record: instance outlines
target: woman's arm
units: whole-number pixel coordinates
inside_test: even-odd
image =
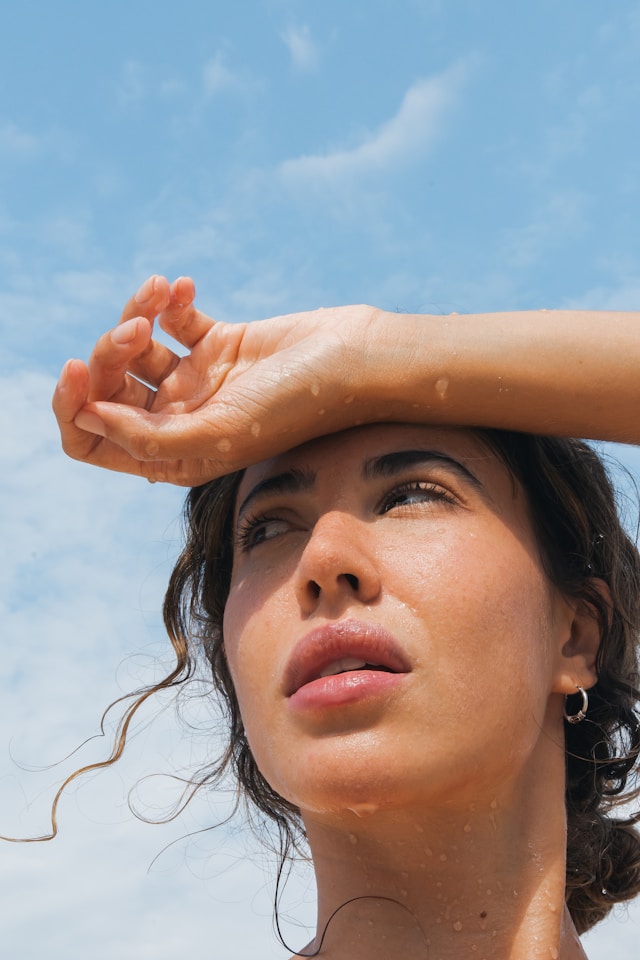
[[[127,305],[118,326],[98,341],[88,365],[76,360],[65,365],[53,402],[66,452],[76,459],[113,469],[185,485],[198,484],[318,436],[366,422],[403,421],[497,427],[640,443],[640,313],[545,311],[475,315],[423,316],[389,313],[364,306],[333,308],[246,324],[216,323],[193,307],[194,287],[187,277],[170,285],[163,277],[153,277]],[[156,315],[162,327],[185,349],[182,358],[150,337]]]

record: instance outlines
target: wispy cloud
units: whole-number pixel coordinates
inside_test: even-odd
[[[637,311],[640,304],[640,268],[635,275],[621,280],[616,284],[595,286],[589,289],[579,296],[569,299],[562,305],[569,309],[601,310],[614,311]]]
[[[40,259],[42,275],[35,273],[19,248],[11,258],[10,240],[0,244],[0,266],[11,280],[0,291],[0,315],[2,319],[3,347],[0,357],[0,374],[25,365],[32,370],[57,371],[67,356],[88,354],[98,336],[118,318],[122,305],[122,289],[132,285],[140,278],[138,273],[133,281],[118,272],[91,268],[81,269],[83,243],[86,250],[91,250],[91,240],[80,224],[74,226],[72,221],[60,221],[60,231],[53,230],[53,222],[43,218],[38,238],[43,245],[39,248],[33,245]],[[49,241],[59,244],[59,260],[78,264],[77,269],[63,269],[50,251]]]
[[[202,75],[203,88],[206,96],[211,97],[215,96],[223,90],[228,89],[237,85],[239,81],[237,75],[227,66],[223,53],[219,51],[204,64]]]
[[[21,128],[16,124],[11,122],[0,125],[0,149],[5,157],[9,156],[21,159],[32,157],[38,152],[39,142],[38,138],[33,134]]]
[[[504,235],[502,261],[517,268],[529,267],[538,262],[545,253],[566,242],[567,238],[575,235],[584,225],[584,213],[585,199],[579,192],[567,191],[555,193],[535,212],[529,223],[505,231]]]
[[[120,70],[120,74],[116,87],[116,97],[120,106],[129,109],[133,109],[151,99],[169,101],[181,96],[189,95],[189,87],[184,77],[180,75],[172,64],[153,64],[132,58],[123,63]]]
[[[128,107],[138,104],[144,100],[148,93],[147,66],[138,60],[130,59],[123,64],[117,89],[117,96],[121,105]]]
[[[176,547],[176,521],[184,492],[84,467],[62,456],[50,405],[53,377],[24,370],[0,377],[0,523],[4,547],[0,555],[0,609],[3,655],[0,661],[0,833],[29,837],[47,829],[51,797],[66,774],[84,762],[104,758],[109,738],[88,743],[78,755],[49,770],[34,772],[23,769],[56,762],[97,729],[101,709],[122,692],[152,679],[169,656],[170,645],[160,624],[161,597]],[[95,960],[153,958],[168,960],[182,952],[201,955],[211,934],[201,917],[214,913],[219,956],[243,959],[283,955],[271,938],[272,886],[265,884],[264,855],[239,835],[222,828],[189,843],[180,838],[220,822],[229,811],[228,797],[219,793],[202,797],[175,824],[153,828],[135,821],[126,806],[126,793],[144,774],[185,770],[211,759],[216,733],[211,721],[201,734],[183,728],[170,709],[137,734],[115,770],[83,779],[65,795],[60,811],[61,836],[49,845],[0,845],[0,887],[3,892],[3,953],[15,958],[47,953],[52,957],[80,960],[91,941]],[[167,807],[177,791],[166,778],[155,777],[143,784],[141,810],[151,816]],[[94,902],[120,918],[96,940]],[[174,839],[178,841],[146,874],[151,861]],[[301,931],[295,928],[290,939],[299,945]],[[251,898],[251,921],[247,923],[247,899]]]
[[[442,131],[445,116],[454,104],[465,73],[464,68],[458,65],[435,77],[418,80],[407,90],[397,113],[355,147],[347,149],[340,149],[321,155],[304,156],[286,161],[280,167],[281,176],[289,183],[320,182],[337,185],[363,175],[382,172],[405,165],[425,155],[432,147]]]
[[[307,25],[301,26],[291,26],[280,35],[288,50],[294,67],[300,70],[312,70],[317,66],[318,58],[317,48],[311,36],[310,29]]]
[[[555,68],[544,77],[542,85],[550,101],[561,103],[568,99],[568,105],[558,113],[553,122],[548,123],[540,132],[538,139],[523,156],[519,151],[517,160],[515,152],[509,159],[510,165],[518,167],[534,182],[539,184],[554,179],[559,169],[584,157],[590,142],[598,133],[599,127],[607,115],[608,106],[605,94],[601,86],[590,84],[578,92],[568,92],[570,81],[570,69],[564,64]]]

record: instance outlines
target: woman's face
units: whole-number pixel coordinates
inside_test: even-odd
[[[250,746],[260,770],[275,790],[302,809],[321,812],[380,805],[437,803],[453,796],[466,803],[520,775],[537,751],[558,750],[562,703],[557,680],[559,654],[570,635],[572,610],[545,578],[522,492],[504,466],[472,432],[410,425],[373,425],[322,438],[246,470],[237,495],[233,572],[224,621],[225,648]]]

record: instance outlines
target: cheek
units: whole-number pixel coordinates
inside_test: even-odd
[[[283,643],[286,621],[286,603],[281,594],[272,595],[260,602],[253,602],[248,606],[230,594],[224,618],[224,631],[227,660],[250,749],[259,770],[273,788],[286,797],[286,784],[280,776],[296,758],[288,756],[290,731],[283,727],[280,686],[284,662],[287,652]]]
[[[487,680],[488,667],[503,677],[506,670],[513,671],[513,678],[534,673],[546,657],[552,621],[552,592],[534,549],[507,530],[498,538],[493,531],[461,531],[460,535],[430,542],[429,552],[412,550],[413,562],[404,579],[405,598],[424,623],[431,637],[447,638],[438,651],[444,669],[459,676],[481,668],[483,676]]]
[[[283,656],[287,653],[281,648],[287,607],[286,592],[281,584],[280,589],[265,590],[263,585],[252,581],[250,586],[246,580],[232,587],[225,609],[223,627],[227,660],[245,725],[250,728],[254,716],[265,709],[264,704],[273,700],[282,668]]]

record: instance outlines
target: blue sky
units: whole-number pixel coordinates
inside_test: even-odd
[[[4,10],[0,63],[0,417],[3,435],[0,507],[5,548],[0,565],[3,654],[0,676],[0,832],[33,834],[43,829],[53,788],[72,762],[34,774],[21,768],[52,764],[94,732],[104,704],[153,673],[155,659],[168,656],[157,610],[179,537],[180,492],[93,471],[63,459],[48,406],[55,377],[67,356],[86,356],[97,335],[114,321],[124,300],[151,271],[195,277],[201,308],[224,320],[244,320],[331,304],[366,301],[384,308],[438,313],[548,307],[639,309],[640,288],[640,3],[570,0],[523,5],[501,0],[358,0],[313,4],[299,0],[240,0],[235,4],[112,0],[109,4],[25,1]],[[213,798],[167,829],[140,825],[127,811],[125,797],[142,772],[185,765],[206,750],[206,735],[187,741],[167,709],[154,725],[142,729],[121,769],[74,790],[61,809],[62,835],[53,845],[9,846],[0,861],[4,947],[13,958],[46,954],[54,960],[172,958],[185,949],[227,957],[284,957],[271,935],[268,869],[238,831],[219,831],[197,842],[178,839],[215,818]],[[591,941],[591,960],[630,959],[640,931],[640,911],[633,921],[611,923]],[[304,916],[304,878],[292,884],[292,915]],[[171,788],[152,780],[147,804],[167,803]],[[80,756],[81,763],[100,756],[102,745],[93,743]],[[176,837],[179,841],[146,872],[155,854]],[[623,459],[638,472],[638,455],[623,450]]]

